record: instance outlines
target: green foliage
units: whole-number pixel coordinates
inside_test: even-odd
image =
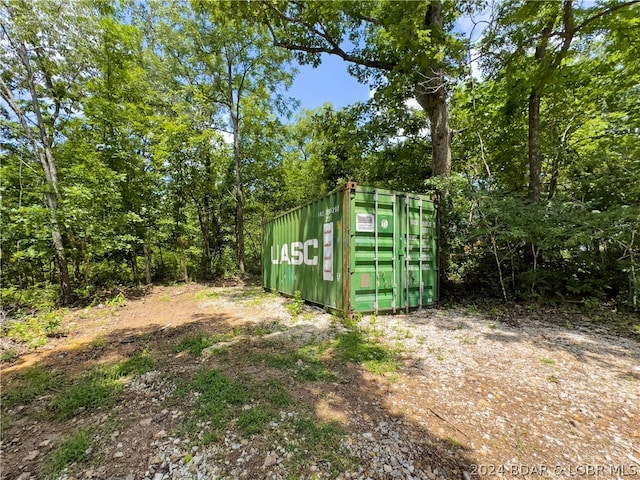
[[[10,409],[17,405],[25,405],[34,401],[35,399],[49,391],[57,382],[55,371],[37,365],[30,367],[19,373],[15,381],[3,388],[2,397],[2,405],[3,411]]]
[[[17,350],[13,348],[9,348],[4,350],[0,353],[0,362],[12,363],[13,362],[19,357],[19,354]]]
[[[387,347],[380,344],[368,341],[360,331],[351,331],[337,336],[336,350],[341,360],[362,364],[364,368],[372,373],[380,374],[397,372],[399,365],[397,354]]]
[[[318,350],[307,347],[302,347],[296,351],[273,353],[269,354],[261,353],[252,355],[252,360],[277,369],[290,371],[299,381],[331,381],[335,378],[335,374],[329,370],[324,362],[320,358]]]
[[[89,458],[88,452],[93,440],[93,432],[87,428],[78,430],[67,437],[58,444],[52,453],[48,463],[47,474],[54,478],[66,468],[74,464],[79,464],[86,463]]]
[[[45,345],[48,337],[55,337],[62,336],[66,333],[62,325],[62,315],[60,311],[52,311],[50,312],[41,314],[34,316],[25,316],[9,320],[1,334],[3,336],[18,342],[27,344],[31,348],[36,348]]]
[[[238,417],[238,426],[246,435],[250,435],[262,432],[267,424],[275,415],[274,410],[267,406],[259,404],[241,412]]]
[[[24,310],[47,311],[51,310],[55,308],[58,292],[56,287],[50,284],[37,284],[24,288],[19,288],[14,285],[3,285],[1,292],[2,305],[7,309],[12,308]]]
[[[227,341],[237,336],[239,333],[238,329],[234,329],[226,334],[211,336],[203,332],[201,332],[193,336],[184,337],[175,348],[177,352],[187,351],[194,356],[200,356],[202,352],[218,343]]]
[[[47,408],[56,419],[67,419],[84,410],[95,410],[111,406],[119,400],[123,387],[123,378],[128,376],[146,373],[154,368],[155,362],[148,352],[145,351],[115,365],[95,367],[86,372],[77,379],[66,383],[63,388],[57,389],[56,393]]]
[[[334,421],[320,421],[306,414],[302,414],[290,420],[292,431],[296,438],[303,439],[304,449],[290,447],[291,459],[287,461],[288,478],[299,478],[304,476],[308,471],[309,466],[317,462],[322,461],[333,477],[356,466],[356,462],[342,442],[348,433],[341,425]]]
[[[491,24],[473,44],[482,59],[467,73],[466,43],[453,27],[462,10],[473,15],[485,4],[446,2],[248,2],[229,10],[226,2],[170,2],[102,5],[81,1],[69,6],[57,0],[49,2],[16,2],[5,13],[6,42],[0,48],[3,144],[0,220],[3,226],[2,306],[13,315],[2,334],[35,347],[64,332],[57,314],[43,318],[59,304],[60,256],[66,257],[74,300],[90,304],[102,289],[159,281],[186,281],[238,274],[243,249],[247,272],[260,273],[263,220],[325,193],[348,180],[399,190],[445,194],[445,214],[440,220],[450,281],[462,291],[509,300],[522,299],[609,301],[638,310],[640,295],[640,141],[637,134],[640,123],[640,53],[634,35],[640,6],[602,2],[570,5],[576,28],[568,30],[562,4],[517,1],[491,4]],[[283,96],[293,77],[290,60],[317,65],[323,49],[335,52],[342,46],[351,73],[376,90],[372,100],[338,109],[328,104],[282,124],[296,102]],[[454,131],[452,174],[432,178],[432,137],[426,130],[433,107],[428,95],[434,90],[444,92]],[[540,96],[541,195],[538,202],[526,201],[529,178],[529,107],[533,92]],[[48,138],[58,177],[55,182],[41,174],[47,146],[41,134]],[[25,58],[36,73],[30,75],[16,48],[22,41],[29,51],[46,51],[46,55]],[[435,6],[442,4],[442,25],[425,26]],[[37,146],[35,150],[16,114],[23,110]],[[273,46],[271,31],[283,45],[289,43],[295,53]],[[55,193],[55,207],[44,207],[43,194]],[[302,304],[296,297],[289,305],[293,316],[299,315]],[[434,87],[435,72],[452,81]],[[34,114],[36,104],[42,108],[44,128]],[[61,234],[62,248],[54,248],[55,229]],[[34,78],[36,98],[30,98],[29,79]],[[323,25],[324,37],[309,26]],[[216,294],[198,293],[198,298],[216,298]],[[116,309],[125,299],[113,300],[109,305]],[[207,347],[193,343],[193,353]],[[445,283],[443,293],[454,291]]]
[[[293,299],[287,304],[287,309],[291,316],[295,318],[301,313],[302,313],[302,309],[304,305],[304,301],[302,298],[302,294],[300,290],[295,290]]]
[[[204,290],[202,290],[197,293],[195,297],[197,300],[201,300],[205,299],[214,300],[220,298],[220,293],[216,291]]]

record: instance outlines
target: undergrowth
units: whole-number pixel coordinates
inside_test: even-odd
[[[92,431],[86,428],[78,430],[60,442],[52,453],[45,472],[50,477],[56,478],[64,469],[73,464],[81,464],[86,462],[89,457],[89,453],[93,437]]]
[[[234,328],[233,330],[224,334],[214,335],[210,335],[204,332],[200,332],[194,335],[185,337],[175,347],[176,352],[181,352],[186,351],[195,356],[200,356],[203,351],[215,345],[215,344],[231,340],[239,335],[239,328]]]
[[[148,352],[144,351],[116,364],[91,368],[75,379],[67,377],[55,369],[50,370],[38,365],[28,368],[19,374],[3,388],[2,401],[3,420],[9,410],[19,405],[29,405],[40,397],[47,395],[52,396],[44,411],[37,410],[37,415],[59,420],[65,420],[84,410],[93,410],[107,407],[113,405],[120,397],[123,387],[125,377],[146,373],[155,367],[155,361]],[[30,410],[29,415],[36,415],[36,410]]]
[[[399,365],[398,351],[389,348],[379,343],[367,339],[362,332],[356,330],[352,330],[338,336],[335,347],[341,360],[360,364],[368,371],[377,374],[394,373],[398,371]]]

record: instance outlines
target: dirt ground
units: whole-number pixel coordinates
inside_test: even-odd
[[[201,447],[184,439],[184,421],[194,403],[176,404],[173,396],[178,380],[206,367],[215,368],[232,378],[242,375],[257,379],[276,377],[286,385],[297,406],[304,407],[318,420],[334,420],[347,431],[342,443],[354,460],[345,471],[337,473],[311,454],[295,478],[426,478],[430,479],[511,478],[640,478],[640,343],[594,323],[583,323],[579,314],[522,310],[492,314],[460,309],[434,309],[403,315],[358,318],[357,329],[399,352],[401,367],[397,373],[374,374],[359,364],[337,360],[328,349],[325,361],[335,375],[331,381],[297,381],[290,372],[246,360],[288,346],[330,341],[344,329],[338,320],[324,311],[308,307],[296,319],[285,309],[289,300],[250,286],[216,287],[192,284],[151,288],[119,305],[103,305],[71,311],[64,320],[69,335],[51,340],[44,347],[23,353],[14,363],[1,365],[3,395],[19,384],[21,374],[36,364],[74,378],[93,367],[118,362],[145,351],[155,359],[155,370],[128,380],[120,399],[109,409],[76,412],[72,418],[60,422],[43,414],[55,391],[49,391],[32,402],[3,411],[1,479],[45,478],[51,455],[60,441],[84,424],[99,432],[84,464],[72,465],[62,473],[62,478],[148,479],[195,478],[292,478],[285,453],[280,453],[273,440],[278,421],[271,424],[270,434],[239,435],[232,424],[223,438]],[[239,332],[225,356],[195,356],[175,350],[181,339],[203,332],[214,335]],[[297,413],[283,410],[283,418]]]

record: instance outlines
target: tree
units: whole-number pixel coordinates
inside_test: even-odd
[[[271,46],[265,27],[228,12],[236,6],[231,2],[206,3],[196,2],[192,5],[184,2],[165,5],[161,10],[159,42],[170,65],[166,73],[173,79],[171,84],[183,101],[196,102],[195,108],[200,110],[198,117],[206,121],[203,127],[220,132],[229,139],[236,209],[235,218],[237,266],[241,272],[245,272],[245,238],[244,215],[246,174],[250,169],[252,158],[244,153],[253,135],[246,129],[251,125],[256,128],[268,121],[274,110],[284,113],[289,106],[281,91],[289,86],[292,76],[287,66],[289,54]],[[263,121],[246,121],[246,114],[260,117]]]
[[[639,2],[636,0],[598,5],[590,8],[576,8],[572,0],[565,0],[561,2],[532,2],[517,0],[501,3],[494,14],[495,20],[485,38],[485,55],[493,57],[497,54],[507,69],[512,69],[511,75],[523,82],[528,88],[528,140],[529,180],[528,197],[531,202],[539,201],[541,193],[542,171],[542,153],[540,140],[541,120],[541,102],[546,89],[570,54],[572,45],[578,35],[590,36],[602,26],[602,19],[628,8]]]
[[[377,88],[403,92],[403,99],[414,97],[428,114],[432,146],[433,174],[448,176],[451,171],[451,140],[454,132],[450,127],[447,107],[448,75],[454,72],[454,65],[460,58],[461,46],[456,38],[448,32],[457,13],[439,1],[427,2],[358,2],[336,3],[314,2],[277,2],[265,1],[261,3],[263,19],[269,26],[275,45],[297,52],[297,58],[304,63],[319,64],[321,53],[333,54],[352,64],[351,72],[363,81],[371,78]]]
[[[60,224],[60,191],[54,150],[64,124],[74,113],[80,93],[78,88],[82,80],[90,75],[90,55],[96,29],[94,12],[87,2],[77,2],[70,6],[67,2],[52,0],[35,4],[25,0],[3,1],[0,12],[0,25],[2,36],[0,42],[0,56],[2,63],[0,74],[0,96],[12,116],[7,119],[27,140],[31,153],[41,166],[47,187],[44,193],[44,200],[49,216],[49,227],[58,265],[62,304],[69,303],[71,291],[67,256],[62,228]]]
[[[413,97],[428,115],[431,146],[433,175],[448,178],[452,168],[451,145],[454,132],[450,126],[447,102],[450,76],[454,76],[463,55],[462,42],[450,32],[458,12],[455,5],[438,0],[413,2],[382,1],[378,2],[284,2],[266,0],[258,3],[257,14],[269,27],[275,45],[295,52],[299,62],[319,65],[321,53],[336,55],[351,64],[350,71],[361,81],[372,80],[379,96],[402,101]],[[440,276],[446,281],[447,249],[447,237],[441,228]],[[439,213],[442,218],[446,217],[448,201],[445,180],[441,194]]]

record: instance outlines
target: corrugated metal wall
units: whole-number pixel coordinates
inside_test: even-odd
[[[420,308],[434,304],[437,299],[437,261],[435,208],[433,203],[422,196],[360,186],[350,182],[346,187],[278,217],[264,225],[263,258],[263,286],[292,296],[299,289],[304,299],[348,314],[355,312],[392,312]]]

